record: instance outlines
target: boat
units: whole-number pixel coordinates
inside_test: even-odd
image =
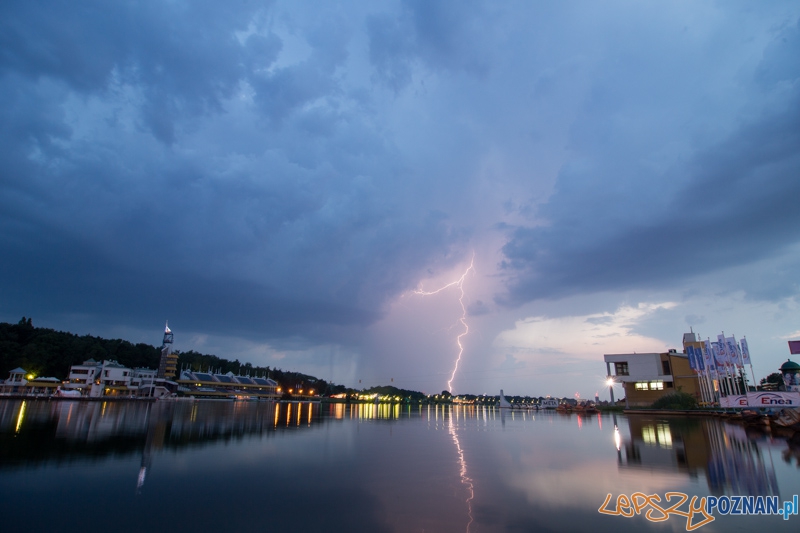
[[[53,396],[57,397],[74,398],[78,398],[82,397],[81,391],[75,390],[68,390],[62,389],[58,386]]]
[[[771,422],[771,418],[769,414],[762,413],[755,410],[747,409],[740,412],[740,419],[743,424],[748,427],[752,427],[769,428]]]
[[[579,404],[573,407],[573,411],[580,414],[596,414],[598,411],[594,404],[587,401]]]
[[[545,398],[540,402],[539,407],[541,409],[557,409],[558,405],[558,400],[554,398]]]
[[[776,428],[785,429],[795,431],[800,431],[800,408],[785,408],[778,411],[776,418],[772,419],[771,422],[772,426]]]

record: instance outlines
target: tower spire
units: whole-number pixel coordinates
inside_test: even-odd
[[[161,354],[157,376],[158,378],[171,379],[175,377],[177,372],[177,364],[178,356],[172,353],[173,334],[168,325],[168,319],[165,325],[164,335],[161,350]]]

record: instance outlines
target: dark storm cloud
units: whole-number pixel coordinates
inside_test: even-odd
[[[456,238],[443,215],[426,209],[408,210],[401,207],[410,182],[402,180],[403,164],[373,124],[363,99],[355,98],[342,86],[341,73],[353,31],[344,20],[323,20],[302,35],[311,50],[307,58],[287,64],[275,63],[285,43],[263,22],[271,4],[225,6],[214,3],[33,3],[4,3],[1,25],[0,92],[4,99],[0,132],[3,165],[0,213],[4,307],[9,313],[84,313],[97,315],[97,322],[147,324],[146,316],[181,316],[196,330],[263,337],[318,334],[308,325],[363,325],[377,320],[386,299],[409,286],[428,255],[448,248]]]
[[[462,71],[474,75],[483,76],[491,67],[491,53],[494,46],[483,46],[492,32],[493,21],[491,11],[486,4],[476,1],[460,2],[457,6],[447,1],[436,0],[432,1],[405,0],[399,14],[392,13],[372,15],[367,21],[367,29],[370,41],[370,58],[380,79],[395,90],[401,89],[410,83],[415,65],[419,63],[435,71],[440,69],[452,72]]]
[[[788,4],[767,4],[752,14],[719,5],[667,3],[655,8],[627,2],[560,4],[425,1],[316,3],[312,2],[3,2],[0,14],[0,309],[7,318],[80,314],[84,323],[151,327],[154,317],[183,320],[183,330],[274,342],[277,336],[333,344],[380,320],[402,293],[427,278],[443,279],[475,251],[479,272],[467,300],[471,318],[504,312],[488,303],[500,279],[510,279],[508,302],[518,303],[582,292],[670,285],[687,277],[781,253],[794,241],[797,209],[782,206],[797,195],[798,47],[797,21],[785,22]],[[758,288],[762,294],[779,294],[793,278],[791,256],[780,274]],[[505,270],[490,271],[505,236]],[[442,355],[420,351],[430,361]]]
[[[57,80],[82,93],[101,93],[108,90],[109,78],[113,76],[138,85],[146,95],[141,118],[158,138],[166,142],[174,141],[173,121],[181,114],[220,110],[220,99],[230,95],[240,78],[244,61],[257,52],[275,57],[275,50],[252,41],[253,50],[238,44],[232,31],[246,29],[251,13],[210,2],[164,4],[157,2],[111,4],[100,1],[78,2],[4,2],[0,32],[0,47],[3,51],[0,69],[25,76],[32,80],[50,79]]]
[[[647,287],[669,287],[689,277],[754,262],[777,255],[799,240],[800,212],[793,206],[800,195],[800,88],[800,70],[795,59],[786,60],[790,50],[799,51],[797,24],[781,31],[766,50],[751,84],[766,103],[757,118],[741,117],[734,131],[718,143],[694,147],[663,171],[641,163],[657,155],[657,150],[643,141],[623,138],[624,146],[613,138],[631,131],[619,128],[630,111],[619,107],[626,104],[599,88],[594,97],[605,102],[591,111],[600,115],[574,127],[573,146],[577,156],[560,173],[555,194],[539,212],[546,223],[536,228],[522,227],[515,229],[504,249],[504,266],[513,279],[504,302],[519,303],[539,298],[554,298],[585,291],[623,290]],[[785,297],[797,284],[787,284],[772,296]],[[643,129],[645,137],[653,134]]]

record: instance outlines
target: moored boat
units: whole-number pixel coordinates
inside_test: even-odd
[[[800,408],[785,408],[778,412],[776,417],[771,420],[771,424],[774,428],[791,430],[794,431],[800,431]]]

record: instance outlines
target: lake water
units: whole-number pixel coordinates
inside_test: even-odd
[[[467,407],[343,405],[216,401],[158,403],[0,400],[0,517],[3,531],[180,531],[471,532],[526,531],[686,531],[686,518],[673,514],[660,524],[647,520],[645,508],[630,518],[599,513],[608,493],[613,497],[606,509],[615,510],[618,496],[638,493],[664,495],[673,491],[692,496],[776,495],[782,503],[800,492],[799,448],[792,441],[714,419],[609,415],[564,415],[553,412],[513,412]],[[800,517],[716,515],[698,531],[799,531]]]

